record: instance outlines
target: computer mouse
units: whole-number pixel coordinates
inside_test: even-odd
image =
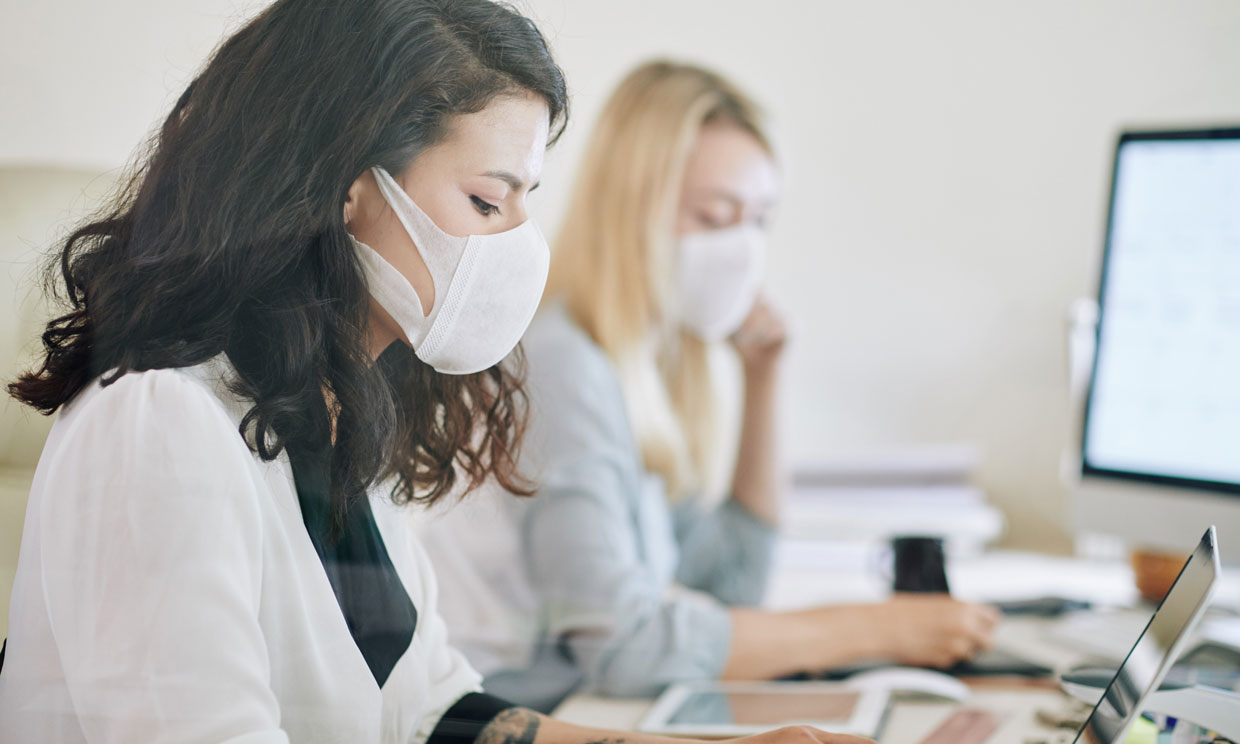
[[[844,681],[848,686],[866,690],[885,690],[895,693],[909,693],[941,698],[957,702],[967,700],[971,693],[968,687],[956,678],[941,672],[921,668],[905,667],[886,667],[852,675]]]

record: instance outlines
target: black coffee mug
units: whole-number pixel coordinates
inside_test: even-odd
[[[897,592],[920,593],[949,593],[949,588],[946,573],[943,540],[939,538],[918,536],[895,537],[891,542],[893,557],[893,590]]]

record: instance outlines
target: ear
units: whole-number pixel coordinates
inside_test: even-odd
[[[363,192],[367,189],[368,185],[365,180],[373,177],[368,169],[352,183],[346,195],[346,199],[343,208],[343,217],[345,225],[349,226],[357,215],[360,209],[359,205]]]

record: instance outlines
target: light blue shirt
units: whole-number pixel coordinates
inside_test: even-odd
[[[772,555],[775,531],[733,500],[708,511],[692,500],[671,509],[661,479],[647,471],[633,434],[615,369],[606,354],[574,323],[558,303],[540,311],[523,342],[529,365],[530,427],[522,454],[522,471],[537,474],[537,495],[524,500],[506,494],[498,501],[502,527],[516,532],[516,540],[498,552],[485,515],[455,510],[423,537],[441,576],[444,612],[453,640],[471,657],[471,638],[492,631],[468,626],[486,613],[463,605],[494,600],[522,583],[530,589],[535,616],[525,627],[526,665],[489,670],[484,687],[491,693],[545,711],[575,690],[630,696],[652,695],[674,681],[718,678],[727,660],[731,636],[729,605],[755,606],[763,595]],[[480,577],[496,591],[463,591],[466,586],[477,587]]]

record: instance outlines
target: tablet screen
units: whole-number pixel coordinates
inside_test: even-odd
[[[667,720],[668,724],[692,726],[699,725],[776,726],[794,722],[807,722],[824,723],[849,721],[855,713],[860,697],[858,693],[845,691],[833,692],[776,691],[746,692],[704,690],[691,693]]]

